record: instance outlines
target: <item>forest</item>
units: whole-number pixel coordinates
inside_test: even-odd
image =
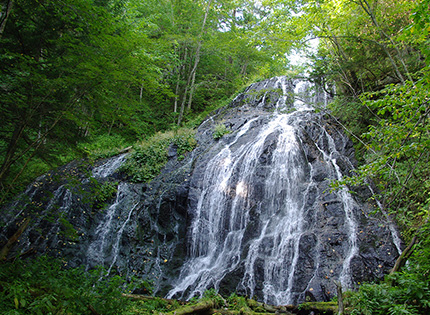
[[[344,292],[345,314],[424,314],[430,311],[430,120],[430,0],[161,0],[1,0],[0,29],[0,205],[5,204],[37,177],[72,160],[85,158],[91,161],[117,154],[165,132],[179,133],[195,128],[210,112],[227,104],[239,92],[251,83],[275,76],[304,77],[323,87],[332,99],[327,108],[317,108],[337,120],[354,142],[359,167],[355,173],[341,181],[333,183],[333,190],[341,185],[360,186],[371,180],[376,184],[378,202],[398,225],[405,248],[393,269],[382,283],[364,283],[356,292]],[[158,311],[167,313],[180,306],[161,299],[147,301],[126,299],[124,279],[114,278],[101,283],[93,274],[81,283],[75,277],[84,270],[64,270],[43,258],[30,263],[19,259],[7,262],[0,252],[0,310],[6,314],[148,314]],[[252,314],[265,311],[254,310],[239,297],[224,297],[208,292],[215,304],[241,305],[227,314]],[[306,57],[300,65],[290,61],[294,53]],[[101,303],[100,296],[104,296],[109,303]]]

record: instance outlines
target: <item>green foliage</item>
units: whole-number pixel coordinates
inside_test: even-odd
[[[355,185],[365,183],[368,177],[374,179],[380,191],[385,193],[381,197],[383,203],[396,219],[406,233],[411,227],[413,231],[419,222],[425,221],[429,214],[430,196],[430,187],[427,183],[430,179],[430,168],[428,162],[430,151],[429,109],[427,97],[428,84],[425,76],[415,83],[408,82],[404,85],[390,85],[378,92],[363,95],[362,99],[365,105],[377,115],[378,119],[377,124],[369,126],[368,132],[364,133],[366,155],[364,156],[366,163],[360,166],[357,176],[346,179],[345,183]]]
[[[118,187],[118,182],[113,182],[105,181],[100,184],[96,185],[92,190],[91,194],[95,197],[93,202],[95,207],[97,208],[101,208],[105,206],[106,202],[115,197]]]
[[[409,266],[405,271],[392,275],[390,279],[395,285],[393,286],[385,282],[378,284],[363,284],[357,292],[350,293],[346,299],[346,307],[350,310],[350,314],[359,314],[368,315],[379,314],[383,315],[388,314],[427,314],[430,310],[430,293],[429,276],[428,272],[430,255],[428,247],[418,250],[419,254],[412,258]]]
[[[195,133],[191,130],[187,130],[186,132],[182,131],[182,132],[175,135],[172,140],[171,139],[170,145],[174,145],[176,148],[177,155],[179,160],[183,159],[186,153],[191,151],[196,147],[197,143],[194,137]]]
[[[42,5],[36,0],[21,0],[12,10],[0,38],[0,72],[2,131],[0,138],[0,198],[5,200],[18,191],[34,177],[83,155],[92,158],[109,157],[141,137],[148,137],[177,123],[181,104],[184,110],[183,123],[195,124],[201,114],[222,102],[253,79],[282,74],[286,61],[283,53],[276,49],[290,49],[291,41],[278,41],[287,34],[275,22],[271,3],[258,7],[247,1],[215,1],[208,9],[207,21],[202,31],[207,1],[104,1],[90,0],[50,1]],[[192,70],[196,63],[198,67],[191,84]],[[261,19],[267,19],[266,25],[260,25]],[[287,9],[282,16],[291,16]]]
[[[235,310],[241,310],[245,309],[245,310],[249,308],[247,301],[247,300],[245,297],[239,296],[235,293],[233,293],[227,298],[227,302],[229,306],[230,309]]]
[[[367,131],[368,126],[372,124],[376,117],[370,109],[365,106],[362,106],[361,100],[346,96],[337,96],[332,102],[328,104],[328,108],[331,112],[333,116],[340,120],[346,128],[346,131],[354,142],[357,153],[357,156],[362,162],[364,149],[363,144],[358,136],[360,136]]]
[[[86,138],[85,141],[78,143],[77,148],[86,155],[92,159],[107,158],[115,155],[128,146],[128,144],[124,137],[119,134],[104,134],[100,135]]]
[[[226,127],[223,123],[218,123],[220,124],[215,125],[213,134],[213,138],[216,140],[217,140],[224,136],[225,134],[229,134],[231,131],[230,129]]]
[[[2,93],[0,110],[3,121],[2,135],[0,141],[0,180],[2,189],[9,190],[9,186],[24,174],[26,169],[42,162],[46,168],[52,168],[78,156],[75,144],[96,129],[105,129],[102,122],[107,121],[112,130],[115,124],[109,117],[119,117],[118,112],[123,108],[128,109],[130,104],[118,103],[118,96],[111,95],[113,90],[121,94],[134,78],[127,76],[125,69],[133,68],[134,59],[129,54],[135,45],[124,23],[113,23],[118,17],[106,6],[97,5],[91,1],[72,0],[65,3],[61,1],[50,1],[41,6],[37,0],[23,0],[18,5],[14,5],[0,40],[0,84]]]
[[[379,117],[376,124],[370,126],[367,132],[363,134],[366,152],[365,159],[366,163],[359,167],[357,175],[346,179],[343,183],[354,185],[366,183],[368,178],[372,178],[380,191],[379,199],[399,225],[406,240],[416,236],[421,241],[415,245],[414,253],[402,271],[393,275],[385,283],[362,285],[356,294],[352,294],[349,299],[351,314],[424,314],[430,311],[429,263],[430,259],[430,228],[429,224],[430,190],[430,168],[428,161],[430,157],[429,102],[427,94],[429,86],[429,73],[423,72],[420,79],[414,83],[407,81],[402,85],[389,85],[378,92],[362,94],[362,102]]]
[[[152,141],[145,145],[138,147],[127,160],[127,161],[121,169],[130,175],[132,180],[135,182],[148,182],[152,180],[160,171],[167,161],[167,143],[163,141]]]
[[[118,276],[107,278],[101,277],[104,271],[99,269],[87,273],[83,268],[69,269],[64,269],[61,262],[52,258],[40,257],[33,261],[17,259],[13,262],[1,263],[0,268],[0,313],[5,314],[89,314],[89,308],[100,314],[120,314],[128,307],[128,301],[121,296],[122,288],[126,289],[124,280]]]
[[[315,63],[319,74],[323,74],[327,80],[335,78],[337,82],[337,93],[343,95],[329,106],[360,145],[359,158],[361,164],[356,174],[336,184],[360,185],[367,184],[370,178],[377,186],[377,196],[386,210],[398,224],[406,242],[414,236],[420,240],[406,266],[383,283],[362,285],[357,293],[348,293],[347,304],[348,314],[429,314],[429,246],[430,168],[430,144],[429,99],[430,81],[428,39],[430,21],[427,15],[429,0],[417,3],[402,1],[395,3],[380,3],[373,7],[374,1],[341,1],[331,8],[337,14],[328,16],[332,19],[331,28],[324,28],[325,42]],[[324,6],[314,8],[316,16],[324,13]],[[351,12],[356,4],[358,11]],[[407,50],[412,54],[403,54]]]
[[[180,160],[184,158],[184,154],[193,150],[197,144],[196,140],[194,138],[194,130],[183,128],[173,132],[158,133],[147,140],[139,144],[123,166],[122,169],[124,171],[130,176],[132,181],[139,182],[148,182],[158,175],[169,159],[167,154],[169,146],[173,145],[176,146],[177,157]]]
[[[429,272],[430,264],[430,250],[429,227],[428,225],[423,227],[421,235],[421,241],[415,245],[415,251],[409,260],[409,264],[400,272],[395,273],[387,277],[386,281],[378,284],[362,284],[357,292],[345,292],[345,306],[348,311],[347,314],[361,314],[366,315],[381,314],[427,314],[430,310],[430,276]]]
[[[209,289],[204,292],[201,300],[212,300],[216,306],[220,306],[224,305],[225,300],[224,299],[221,295],[218,294],[215,289]]]
[[[140,314],[144,315],[151,314],[158,314],[158,312],[168,312],[179,307],[179,302],[174,303],[170,303],[160,298],[155,298],[142,301],[135,301],[130,303],[130,307],[127,309],[126,314],[131,314],[136,315]]]

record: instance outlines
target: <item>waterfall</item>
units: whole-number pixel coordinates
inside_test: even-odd
[[[107,274],[111,274],[110,273],[115,264],[117,260],[120,248],[120,242],[125,228],[129,222],[132,214],[135,208],[137,207],[138,203],[137,203],[132,206],[132,207],[129,212],[126,220],[122,223],[120,228],[117,233],[115,242],[113,244],[113,258],[108,269]]]
[[[41,176],[27,188],[25,192],[4,209],[0,222],[4,227],[0,234],[0,241],[7,241],[26,217],[32,217],[32,223],[21,236],[13,254],[30,253],[33,248],[39,253],[59,257],[70,267],[85,265],[88,270],[99,264],[107,268],[107,273],[133,275],[152,282],[155,294],[171,298],[188,299],[199,296],[212,287],[225,297],[234,292],[271,304],[295,304],[307,301],[328,301],[334,297],[336,290],[335,281],[340,281],[344,288],[353,288],[359,283],[382,278],[392,266],[401,250],[399,237],[387,214],[381,209],[385,217],[370,215],[375,205],[365,202],[370,192],[359,187],[352,194],[345,185],[333,192],[330,183],[351,172],[355,163],[352,143],[343,133],[336,121],[312,107],[324,106],[328,98],[307,82],[277,77],[252,84],[228,105],[213,112],[199,127],[196,134],[198,147],[178,160],[172,155],[159,176],[149,183],[132,183],[118,170],[128,155],[124,154],[97,162],[90,173],[88,163],[75,161]],[[101,203],[94,195],[100,185],[118,183],[116,196]],[[221,122],[232,132],[214,140],[214,130]]]
[[[304,208],[306,192],[313,183],[310,177],[310,169],[303,163],[299,144],[296,139],[294,129],[289,123],[290,115],[279,115],[273,122],[269,128],[280,128],[281,133],[279,135],[276,149],[273,153],[271,170],[266,182],[263,199],[259,207],[260,219],[263,227],[258,238],[251,243],[245,265],[245,275],[240,285],[250,290],[250,296],[254,295],[254,289],[256,285],[255,276],[255,271],[259,264],[263,264],[265,285],[263,290],[264,294],[264,300],[278,304],[290,301],[293,282],[293,277],[298,259],[300,237],[303,232]]]
[[[126,158],[128,154],[124,152],[124,154],[119,155],[109,159],[106,162],[99,166],[94,168],[92,172],[93,177],[98,178],[105,178],[111,175],[122,165]]]
[[[115,200],[107,209],[101,220],[96,227],[94,235],[91,240],[86,253],[87,261],[87,267],[91,267],[97,265],[104,265],[108,263],[107,275],[109,274],[117,262],[120,251],[120,244],[124,230],[129,223],[131,217],[139,202],[134,201],[135,196],[132,191],[132,185],[125,182],[120,182],[117,187],[117,192]],[[92,172],[92,176],[99,179],[103,179],[108,177],[115,173],[124,162],[128,154],[126,153],[110,158],[100,165],[94,168]]]
[[[346,187],[341,187],[338,195],[343,206],[345,214],[345,224],[348,232],[349,240],[349,248],[348,253],[344,260],[341,273],[339,279],[344,288],[348,288],[352,286],[350,275],[350,267],[351,259],[358,253],[357,240],[357,224],[353,214],[353,210],[356,206],[355,202]],[[317,148],[323,155],[325,161],[333,166],[334,172],[334,179],[338,180],[342,180],[342,174],[335,158],[340,156],[340,154],[337,150],[333,139],[329,133],[322,128],[323,132],[321,138],[325,139],[328,143],[329,152],[328,153],[323,150],[316,144]]]
[[[386,219],[393,239],[393,242],[399,255],[403,254],[402,253],[401,244],[401,240],[397,231],[392,221],[392,220],[386,211],[384,207],[377,197],[375,198],[376,204],[377,202],[378,207]],[[375,196],[375,192],[370,184],[368,184],[368,187],[373,197],[374,196]]]
[[[128,223],[133,212],[137,205],[137,204],[132,198],[133,195],[130,190],[130,184],[121,181],[118,186],[115,202],[106,210],[106,213],[96,228],[95,234],[88,248],[87,253],[88,266],[103,265],[110,260],[108,271],[108,274],[117,260],[119,253],[119,244],[125,227]]]
[[[312,166],[307,160],[303,151],[301,141],[297,135],[298,130],[312,110],[300,95],[293,103],[293,111],[287,114],[281,112],[287,107],[287,91],[285,78],[278,78],[275,83],[275,87],[280,88],[283,94],[276,103],[275,113],[270,116],[253,118],[237,130],[232,141],[224,146],[206,165],[204,176],[199,185],[200,194],[195,208],[190,209],[193,219],[189,232],[189,255],[172,290],[168,293],[167,297],[191,298],[202,295],[205,290],[212,287],[219,290],[226,275],[241,269],[242,273],[238,288],[252,297],[259,289],[262,293],[264,301],[276,304],[285,304],[293,302],[297,298],[295,289],[300,250],[300,242],[305,235],[312,235],[311,225],[304,217],[310,202],[309,192],[315,189]],[[350,261],[357,254],[356,235],[356,223],[353,213],[354,202],[345,188],[337,194],[344,207],[345,222],[349,236],[349,245],[343,261],[342,271],[339,277],[347,288],[350,284]],[[318,147],[326,163],[331,165],[332,179],[341,179],[341,173],[334,157],[336,150],[333,141],[324,128],[320,127],[321,136],[329,143],[329,153]],[[256,133],[251,141],[238,141],[249,132]],[[311,275],[316,276],[319,257],[315,257],[315,265]],[[266,92],[257,107],[263,106],[269,92]],[[296,87],[296,92],[303,92],[304,85],[300,82]],[[252,127],[261,123],[265,120],[269,120],[260,129]],[[265,174],[263,182],[257,185],[258,178]],[[272,151],[267,155],[268,147]]]

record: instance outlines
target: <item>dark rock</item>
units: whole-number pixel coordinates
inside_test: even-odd
[[[170,146],[168,153],[169,161],[160,175],[149,184],[130,184],[118,168],[127,156],[122,155],[90,164],[84,161],[76,161],[36,179],[18,199],[2,210],[4,227],[0,235],[0,241],[4,243],[14,233],[19,222],[30,215],[32,222],[10,254],[15,255],[33,248],[37,253],[61,257],[70,266],[87,266],[104,265],[110,273],[142,277],[153,282],[156,294],[187,298],[214,287],[225,295],[236,292],[270,303],[291,303],[330,300],[335,294],[334,280],[342,280],[352,288],[360,282],[381,278],[393,265],[398,253],[386,219],[370,215],[374,206],[366,202],[371,193],[367,187],[358,187],[353,195],[343,191],[331,192],[330,182],[351,173],[356,165],[352,143],[330,117],[310,110],[294,110],[294,81],[272,78],[252,85],[234,99],[231,104],[214,112],[199,127],[196,137],[198,147],[178,162],[176,146]],[[103,201],[96,199],[98,189],[107,184],[118,185],[116,196]],[[286,113],[283,128],[265,132],[276,117],[280,105]],[[212,136],[215,125],[222,122],[232,131],[217,141]],[[324,96],[311,95],[303,89],[300,99],[307,103],[325,101]],[[188,282],[191,270],[198,276],[198,283]],[[197,231],[207,238],[195,239]],[[252,147],[248,146],[261,138],[261,142]],[[194,270],[189,264],[197,264]]]

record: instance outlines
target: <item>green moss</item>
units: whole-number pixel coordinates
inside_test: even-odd
[[[337,312],[337,303],[335,302],[306,302],[301,304],[297,307],[301,310],[310,310],[308,311],[314,310],[318,310],[318,312],[320,312],[329,314],[333,314]]]

